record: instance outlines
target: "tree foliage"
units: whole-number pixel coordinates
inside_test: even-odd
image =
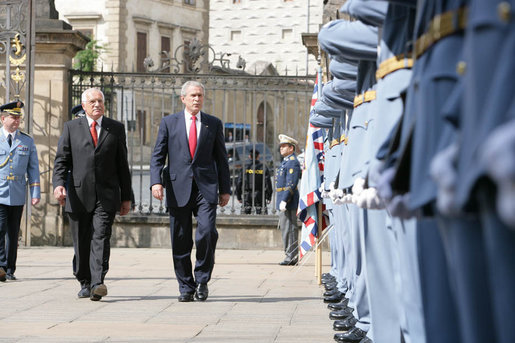
[[[74,68],[76,69],[80,69],[84,71],[96,71],[97,65],[100,60],[100,55],[106,52],[107,50],[106,46],[99,44],[97,40],[92,39],[91,41],[87,43],[85,49],[78,52],[75,57]]]

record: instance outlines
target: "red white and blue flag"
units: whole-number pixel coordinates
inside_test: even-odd
[[[304,154],[304,162],[302,176],[299,189],[300,197],[297,211],[297,215],[303,224],[302,227],[300,247],[300,259],[315,245],[319,227],[317,209],[316,205],[321,199],[320,187],[323,179],[324,163],[324,142],[325,134],[324,129],[316,127],[309,123]],[[311,102],[310,115],[318,98],[318,75],[317,77]],[[321,230],[325,229],[325,220]]]

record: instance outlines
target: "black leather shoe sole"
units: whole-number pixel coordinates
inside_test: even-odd
[[[6,281],[7,280],[13,281],[18,279],[12,274],[6,274],[5,279],[6,277]]]
[[[98,301],[102,299],[102,297],[107,295],[107,288],[104,284],[100,284],[91,288],[90,295],[90,300],[93,301]]]

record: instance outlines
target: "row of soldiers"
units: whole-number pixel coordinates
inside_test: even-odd
[[[326,129],[324,181],[321,190],[332,227],[330,233],[332,268],[323,278],[326,289],[324,300],[330,306],[336,342],[515,342],[515,179],[515,104],[514,100],[515,66],[515,0],[391,0],[387,1],[347,0],[339,10],[351,18],[331,21],[321,28],[318,36],[320,48],[328,55],[328,79],[310,116],[310,124]]]

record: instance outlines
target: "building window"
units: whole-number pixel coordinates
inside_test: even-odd
[[[230,36],[230,40],[233,41],[240,41],[241,39],[241,31],[239,30],[234,30],[236,31],[231,31]]]
[[[78,31],[87,37],[91,39],[93,39],[93,29],[89,29],[83,28],[85,29],[78,29]]]
[[[137,72],[143,72],[145,71],[144,64],[144,60],[147,56],[147,34],[143,32],[137,32],[137,51],[136,64],[136,68]]]
[[[195,6],[196,0],[183,0],[184,2],[184,4]]]
[[[285,40],[291,40],[291,39],[293,35],[293,33],[292,29],[283,29],[282,32],[282,39]]]
[[[170,41],[170,37],[162,36],[161,37],[161,53],[165,52],[169,54],[167,55],[170,56],[170,49],[171,45]],[[170,72],[170,68],[167,68],[162,71],[164,72]],[[161,56],[164,57],[166,56]]]

